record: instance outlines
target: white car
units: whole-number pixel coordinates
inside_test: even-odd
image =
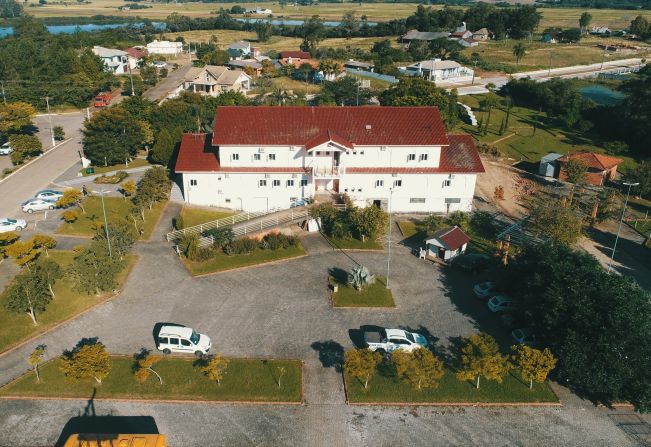
[[[207,335],[198,333],[191,328],[180,325],[163,325],[160,330],[157,341],[157,349],[161,351],[165,354],[169,354],[173,352],[186,353],[191,353],[198,357],[208,353],[211,347],[211,340]]]
[[[490,281],[479,283],[474,286],[473,289],[475,296],[480,299],[487,299],[495,293],[497,289],[496,284]]]
[[[163,61],[158,61],[154,63],[153,66],[157,68],[162,69],[167,67],[167,63]]]
[[[514,341],[519,344],[536,345],[536,339],[534,335],[529,328],[519,328],[521,329],[516,329],[511,332],[511,335]]]
[[[34,198],[37,199],[51,200],[55,201],[62,197],[63,196],[63,192],[52,190],[42,190],[37,193]]]
[[[497,295],[488,300],[488,308],[493,312],[500,312],[511,311],[517,309],[517,305],[512,298],[504,295]]]
[[[426,338],[420,334],[410,332],[400,329],[379,329],[381,330],[367,331],[363,334],[365,343],[370,350],[383,353],[389,353],[399,349],[409,352],[413,351],[419,348],[426,348],[428,345]]]
[[[7,142],[0,146],[0,155],[10,155],[13,151],[13,150],[9,144],[9,142]]]
[[[56,208],[55,200],[37,199],[30,199],[22,204],[22,211],[30,214],[35,211],[39,211],[52,210]]]
[[[26,228],[26,221],[22,219],[12,219],[8,218],[0,217],[0,233],[6,232],[15,231],[19,232]]]

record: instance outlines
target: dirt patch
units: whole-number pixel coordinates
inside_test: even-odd
[[[499,162],[486,157],[482,157],[482,161],[486,171],[478,176],[476,188],[476,194],[488,202],[494,203],[498,207],[507,215],[517,218],[521,218],[527,215],[527,211],[518,200],[519,195],[517,187],[519,181],[525,178],[521,172],[513,167]],[[504,200],[494,200],[495,189],[499,186],[503,187]]]

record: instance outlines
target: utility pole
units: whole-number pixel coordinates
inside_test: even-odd
[[[389,189],[390,192],[388,204],[388,250],[387,265],[386,288],[390,289],[389,279],[390,275],[391,251],[391,231],[392,225],[391,220],[392,218],[391,211],[393,187]]]
[[[53,130],[52,116],[50,112],[49,101],[50,97],[46,96],[44,99],[46,100],[46,103],[48,115],[49,124],[50,128],[51,138],[52,147],[56,146],[55,145],[55,140]]]
[[[617,245],[620,234],[621,229],[623,220],[625,215],[625,212],[631,189],[634,186],[638,186],[640,183],[629,183],[625,182],[622,184],[628,186],[628,189],[623,209],[618,228],[614,245],[612,250],[611,259],[610,259],[607,272],[610,274],[611,271]]]

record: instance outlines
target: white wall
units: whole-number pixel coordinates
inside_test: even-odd
[[[305,152],[298,146],[292,151],[289,146],[220,146],[219,151],[219,157],[221,166],[244,167],[304,167],[304,156]],[[233,159],[233,154],[239,155],[237,160]],[[256,154],[259,154],[259,160],[256,160]],[[276,156],[274,161],[270,156],[270,155]]]

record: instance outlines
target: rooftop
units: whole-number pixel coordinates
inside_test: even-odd
[[[455,61],[447,60],[425,60],[409,65],[408,68],[417,69],[422,69],[434,71],[435,70],[441,70],[459,68],[463,66]]]
[[[312,55],[308,52],[304,51],[281,51],[280,54],[280,58],[282,59],[289,58],[310,59]]]
[[[618,158],[592,152],[576,152],[571,154],[560,157],[558,160],[562,163],[569,161],[570,159],[582,161],[589,169],[596,169],[600,171],[608,170],[622,163],[624,161]]]
[[[458,226],[455,226],[442,229],[437,231],[431,237],[427,238],[428,241],[435,239],[447,250],[453,251],[458,249],[470,241],[470,237],[465,234]]]
[[[422,32],[415,30],[410,30],[402,36],[402,40],[426,40],[428,41],[443,38],[447,38],[451,34],[448,32]]]
[[[95,54],[101,58],[109,58],[119,56],[127,56],[128,53],[124,51],[116,49],[112,49],[99,46],[94,46],[92,50],[94,54]]]
[[[228,67],[208,65],[203,67],[193,67],[188,70],[184,76],[184,80],[187,82],[193,82],[197,84],[214,85],[233,85],[244,72],[240,70],[229,70]],[[210,77],[207,76],[209,73]]]

